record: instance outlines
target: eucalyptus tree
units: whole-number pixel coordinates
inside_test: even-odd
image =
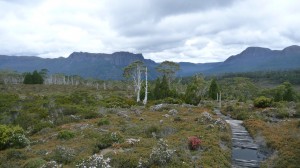
[[[6,71],[1,70],[0,73],[0,83],[7,84],[18,84],[23,83],[24,77],[24,75],[19,73],[15,71]]]
[[[161,63],[156,67],[156,70],[167,78],[169,86],[170,86],[171,82],[175,77],[176,72],[180,70],[180,65],[177,63],[170,61],[165,61]]]
[[[145,105],[147,104],[148,96],[148,73],[147,75],[148,71],[147,73],[148,70],[146,66],[145,71],[145,96],[143,102],[144,106]]]
[[[192,79],[192,80],[187,86],[187,88],[184,97],[185,102],[189,104],[197,105],[200,101],[205,95],[207,91],[207,83],[202,76],[198,75],[195,75]]]
[[[212,100],[217,100],[217,94],[218,96],[220,89],[219,91],[219,87],[216,81],[216,79],[212,79],[209,89],[208,93],[210,98],[214,99]]]
[[[140,99],[141,86],[142,82],[142,74],[146,69],[144,63],[142,61],[138,60],[139,61],[132,62],[131,64],[124,68],[123,76],[128,79],[130,79],[130,77],[133,81],[135,92],[135,93],[137,97],[136,101],[138,102],[142,101]]]

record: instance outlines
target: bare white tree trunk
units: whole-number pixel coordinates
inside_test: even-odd
[[[57,82],[57,77],[58,76],[54,75],[54,83],[56,86]]]
[[[106,90],[106,83],[103,83],[103,89]]]
[[[143,102],[144,105],[148,104],[147,103],[148,90],[148,86],[147,75],[147,68],[146,66],[145,73],[145,96]]]
[[[4,83],[4,84],[8,84],[8,78],[6,77],[3,79]]]
[[[74,76],[71,77],[71,83],[73,87],[74,84]]]
[[[140,66],[137,66],[137,79],[136,83],[137,93],[137,102],[140,102],[140,97],[141,83],[141,71]]]
[[[64,74],[63,79],[63,84],[66,85],[66,76]]]
[[[221,93],[220,91],[219,98],[219,106],[221,110]]]

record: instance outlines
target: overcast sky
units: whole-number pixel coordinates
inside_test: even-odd
[[[143,53],[144,57],[159,62],[166,60],[198,63],[223,61],[230,56],[237,54],[249,46],[267,47],[273,49],[282,49],[290,45],[300,45],[300,0],[294,0],[28,0],[0,0],[0,55],[33,55],[42,57],[53,58],[61,56],[66,57],[74,51],[101,53],[112,53],[118,51],[127,51],[135,53]]]

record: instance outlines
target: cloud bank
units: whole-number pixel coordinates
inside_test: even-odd
[[[126,51],[143,54],[146,58],[160,62],[166,60],[198,63],[223,61],[228,57],[236,54],[250,46],[259,46],[274,49],[281,49],[290,45],[300,45],[300,9],[299,11],[300,1],[296,0],[283,1],[279,0],[230,0],[226,1],[222,0],[192,0],[188,1],[176,0],[89,0],[33,0],[29,1],[15,0],[0,0],[0,55],[35,55],[50,58],[62,56],[67,57],[72,51],[81,51],[101,53],[110,53],[118,51]]]

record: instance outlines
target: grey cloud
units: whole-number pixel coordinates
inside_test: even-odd
[[[125,2],[121,1],[111,0],[106,4],[110,6],[109,10],[111,15],[108,16],[111,20],[113,24],[114,28],[119,29],[125,35],[134,35],[130,29],[136,30],[136,27],[140,27],[145,26],[149,29],[153,28],[157,24],[167,17],[174,16],[182,14],[194,13],[216,8],[226,7],[232,4],[235,0],[227,0],[229,1],[219,0],[201,1],[195,0],[190,1],[174,0],[130,0]],[[144,32],[147,33],[147,31]]]
[[[159,61],[169,60],[176,61],[207,62],[223,61],[229,56],[239,53],[248,46],[260,46],[275,49],[281,49],[289,45],[300,43],[300,36],[298,32],[300,28],[300,12],[297,8],[300,2],[292,1],[268,0],[263,1],[257,0],[244,0],[240,1],[234,0],[212,0],[208,1],[202,0],[128,0],[124,1],[116,0],[90,0],[86,1],[76,0],[72,1],[66,0],[35,0],[31,1],[13,0],[0,0],[0,54],[34,54],[46,57],[68,56],[72,51],[101,52],[111,53],[119,50],[145,54],[145,58],[149,58]]]

